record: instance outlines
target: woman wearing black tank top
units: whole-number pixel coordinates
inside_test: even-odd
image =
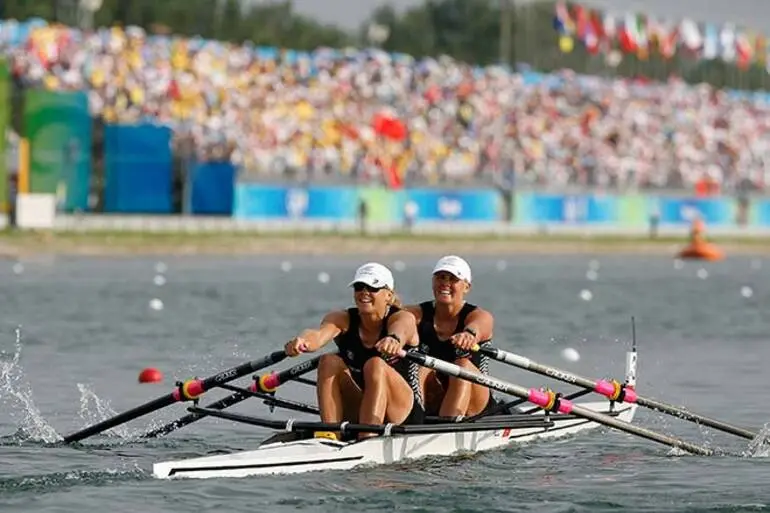
[[[470,351],[473,346],[491,341],[493,335],[494,319],[491,313],[477,306],[466,302],[465,297],[471,289],[471,271],[467,261],[451,254],[440,259],[434,267],[432,281],[433,301],[405,307],[417,320],[421,350],[437,358],[448,361],[473,372],[479,372],[478,354]],[[419,374],[427,413],[448,417],[470,416],[480,413],[494,403],[489,388],[457,378],[443,376],[430,369],[422,368]]]
[[[377,424],[388,422],[396,424],[421,421],[422,403],[419,384],[419,367],[395,357],[405,346],[418,347],[415,316],[397,306],[392,273],[383,265],[369,262],[358,269],[351,284],[356,308],[333,311],[324,316],[319,329],[307,329],[286,344],[286,351],[291,357],[304,352],[316,352],[334,339],[339,349],[338,354],[324,354],[320,360],[317,373],[317,395],[322,422],[335,423],[344,421]]]

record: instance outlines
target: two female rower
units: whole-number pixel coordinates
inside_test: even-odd
[[[325,354],[321,357],[317,372],[317,395],[322,422],[335,423],[346,421],[368,424],[381,424],[385,422],[398,424],[422,422],[423,407],[419,382],[419,366],[396,356],[405,346],[417,348],[418,343],[416,322],[412,313],[399,307],[399,301],[395,293],[393,276],[389,269],[379,263],[368,263],[358,268],[349,286],[353,287],[354,307],[330,312],[324,316],[318,329],[307,329],[287,343],[285,349],[288,355],[295,356],[301,353],[318,351],[333,339],[338,347],[338,354]]]
[[[474,346],[488,343],[493,337],[494,319],[491,313],[473,304],[466,302],[466,296],[471,289],[472,276],[469,264],[459,256],[449,255],[440,259],[433,268],[432,284],[433,300],[404,307],[416,318],[421,351],[440,359],[450,362],[473,372],[486,372],[486,358],[473,350]],[[449,377],[423,367],[420,371],[420,380],[427,413],[444,417],[460,417],[476,415],[492,407],[495,403],[488,388],[459,378]]]

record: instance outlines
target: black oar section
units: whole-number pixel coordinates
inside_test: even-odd
[[[686,409],[674,406],[655,399],[643,397],[637,394],[635,390],[615,381],[600,380],[596,381],[576,375],[572,373],[532,361],[528,358],[496,348],[478,346],[478,351],[498,361],[560,381],[589,389],[614,401],[632,403],[699,424],[748,439],[753,439],[757,436],[756,432],[715,419],[687,411]]]
[[[206,406],[205,409],[216,410],[222,410],[239,403],[251,397],[256,397],[270,400],[275,390],[282,384],[295,379],[316,369],[322,355],[301,363],[283,371],[254,377],[254,382],[246,389],[239,390],[234,393]],[[165,435],[197,421],[204,417],[195,413],[191,413],[177,420],[143,434],[143,438],[153,438]],[[274,400],[273,404],[280,406],[276,401],[281,400]]]
[[[221,384],[234,380],[261,369],[280,362],[287,357],[286,353],[282,350],[274,352],[263,358],[251,361],[229,369],[205,379],[192,379],[178,385],[171,393],[93,425],[63,438],[64,443],[73,443],[146,415],[180,401],[190,401],[198,399],[203,393]]]
[[[251,425],[292,432],[339,432],[343,434],[369,433],[388,436],[394,435],[447,433],[481,431],[487,431],[510,428],[549,428],[554,426],[554,421],[541,416],[521,415],[503,416],[498,420],[489,419],[475,424],[457,423],[408,425],[380,424],[331,423],[287,420],[275,420],[197,407],[191,407],[187,409],[197,415],[215,417]],[[566,418],[574,418],[574,416],[558,416]]]
[[[508,394],[524,399],[543,408],[548,411],[575,415],[609,427],[675,448],[699,455],[711,455],[715,453],[710,449],[652,431],[590,409],[574,404],[551,391],[545,391],[534,389],[529,389],[485,375],[469,371],[454,364],[437,359],[415,351],[402,351],[401,356],[421,365],[435,370],[439,372],[465,380]]]

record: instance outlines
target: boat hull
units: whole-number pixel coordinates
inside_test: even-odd
[[[286,441],[268,440],[254,450],[228,454],[154,463],[153,476],[161,479],[242,477],[277,474],[292,474],[326,470],[346,470],[365,465],[390,464],[432,456],[449,456],[457,453],[487,451],[515,443],[525,443],[540,439],[551,439],[579,433],[600,427],[597,423],[582,418],[570,416],[550,415],[550,421],[537,426],[504,428],[448,433],[415,434],[374,437],[357,442],[343,442],[320,438]],[[633,404],[619,404],[615,409],[618,418],[628,422],[632,422],[637,406]],[[583,407],[602,412],[608,412],[608,401],[580,403]],[[534,418],[543,417],[543,410],[530,414]]]

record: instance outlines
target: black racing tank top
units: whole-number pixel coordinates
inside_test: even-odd
[[[433,301],[426,301],[419,305],[422,311],[422,316],[418,328],[418,333],[420,341],[420,347],[421,351],[441,360],[452,362],[459,358],[464,358],[469,356],[469,352],[458,349],[447,339],[442,341],[436,332],[434,324],[435,314],[435,306]],[[462,332],[465,327],[466,320],[469,314],[478,308],[477,305],[466,302],[463,306],[459,313],[457,324],[452,335]],[[484,344],[490,341],[482,341],[478,344]],[[479,368],[484,372],[484,369]]]
[[[365,347],[361,339],[360,332],[361,319],[357,308],[353,307],[347,310],[349,318],[349,325],[347,331],[337,336],[334,340],[338,348],[338,353],[348,367],[356,382],[361,386],[365,386],[363,375],[363,369],[365,364],[370,358],[383,357],[376,349]],[[406,381],[415,395],[416,403],[422,407],[423,403],[419,383],[419,365],[410,360],[394,358],[386,360]],[[389,311],[383,320],[382,327],[378,338],[382,338],[388,335],[388,322],[391,316],[400,310],[397,306],[391,306]]]

